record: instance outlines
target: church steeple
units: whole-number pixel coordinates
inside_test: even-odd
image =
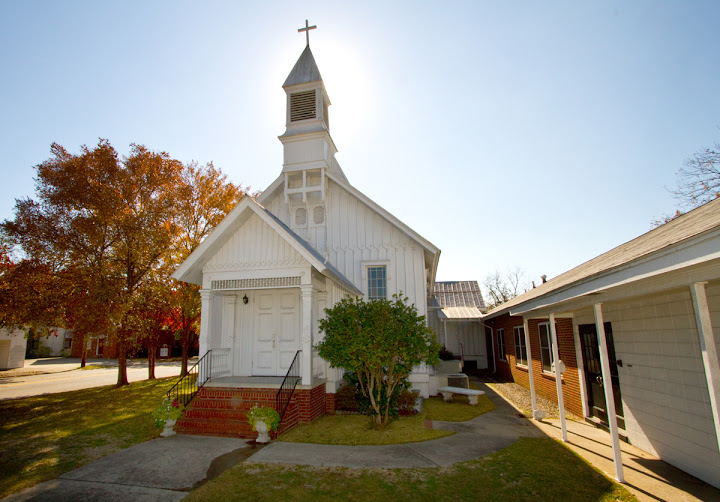
[[[313,131],[329,131],[329,125],[328,108],[331,104],[322,80],[321,75],[309,46],[307,45],[283,85],[287,98],[287,104],[286,131],[283,137]]]
[[[331,104],[319,70],[309,45],[307,45],[282,86],[286,94],[286,130],[279,138],[284,147],[283,171],[286,175],[294,173],[301,174],[304,180],[317,174],[323,182],[321,188],[324,192],[324,172],[328,170],[346,179],[335,158],[337,150],[330,135],[328,109]],[[288,196],[287,190],[295,191],[286,185],[286,196]],[[298,31],[307,31],[305,28]],[[324,199],[324,193],[320,196]]]

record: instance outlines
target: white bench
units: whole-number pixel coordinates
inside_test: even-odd
[[[438,391],[442,393],[444,401],[448,402],[452,400],[454,394],[458,394],[467,395],[469,398],[469,405],[478,405],[478,396],[486,394],[485,392],[479,390],[462,388],[458,387],[440,387]]]

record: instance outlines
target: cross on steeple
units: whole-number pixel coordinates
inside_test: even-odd
[[[298,29],[298,32],[305,32],[306,34],[306,43],[309,48],[309,30],[317,29],[317,25],[309,26],[308,20],[306,18],[306,24],[304,28],[302,28]]]

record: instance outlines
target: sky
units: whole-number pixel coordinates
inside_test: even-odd
[[[305,46],[305,35],[296,31],[308,21],[318,28],[310,32],[310,44],[331,101],[330,124],[339,163],[352,184],[442,250],[436,280],[484,280],[489,273],[521,269],[539,284],[541,274],[553,277],[651,229],[651,220],[673,213],[678,205],[669,191],[685,158],[720,139],[720,36],[717,29],[720,1],[681,1],[446,1],[283,2],[193,1],[4,1],[0,10],[0,219],[13,219],[15,199],[34,195],[34,167],[50,157],[50,145],[55,141],[74,153],[105,138],[123,155],[134,142],[186,162],[215,163],[233,182],[262,191],[280,174],[286,98],[281,86]]]

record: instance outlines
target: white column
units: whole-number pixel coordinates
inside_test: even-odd
[[[444,344],[445,348],[449,350],[448,348],[447,329],[447,323],[446,321],[442,321],[444,329]]]
[[[718,348],[714,336],[706,293],[706,282],[692,284],[691,290],[696,321],[705,374],[707,382],[717,441],[720,449],[720,365],[718,359]]]
[[[222,348],[230,349],[230,352],[227,356],[227,368],[231,375],[234,374],[233,369],[234,359],[233,355],[234,349],[235,327],[235,318],[237,294],[231,294],[223,297],[222,336]]]
[[[312,381],[312,348],[313,344],[312,327],[312,308],[313,290],[312,285],[301,285],[302,303],[302,359],[302,385],[311,385]]]
[[[320,342],[323,337],[317,328],[320,319],[325,318],[325,311],[327,303],[327,292],[320,291],[315,293],[317,304],[317,319],[314,320],[314,332],[317,332],[317,341]],[[321,370],[318,375],[323,378],[327,378],[327,364],[318,356],[316,356],[316,352],[313,348],[313,355],[318,368]]]
[[[624,477],[619,436],[618,431],[614,394],[612,386],[612,377],[610,369],[606,335],[604,327],[604,322],[601,303],[593,304],[599,349],[606,405],[606,409],[610,430],[616,478],[617,482],[624,483]]]
[[[204,356],[207,351],[212,348],[210,339],[212,331],[212,301],[215,293],[212,290],[200,289],[201,301],[201,325],[199,339],[199,357]]]
[[[533,419],[537,419],[537,413],[538,411],[536,401],[536,395],[534,381],[532,361],[528,319],[523,317],[523,326],[526,348],[526,354],[528,370],[528,374],[530,387]]]
[[[549,324],[552,341],[553,360],[555,363],[555,370],[556,388],[561,425],[562,439],[566,443],[568,440],[567,435],[566,420],[564,406],[564,402],[562,386],[561,361],[559,357],[559,350],[558,341],[555,324],[555,316],[552,312],[549,316]]]

